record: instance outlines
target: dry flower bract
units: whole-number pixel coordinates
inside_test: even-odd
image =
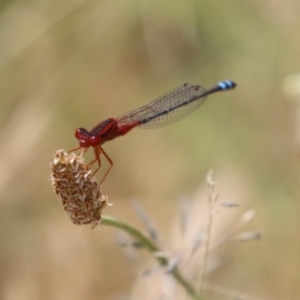
[[[62,150],[56,150],[53,162],[51,166],[52,171],[51,178],[53,188],[58,198],[71,221],[73,223],[77,225],[92,224],[94,228],[101,220],[101,215],[102,209],[108,204],[108,198],[102,194],[101,188],[97,183],[88,166],[84,162],[82,156],[79,156],[74,153],[69,153]]]

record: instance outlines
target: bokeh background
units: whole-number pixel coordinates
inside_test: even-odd
[[[219,258],[219,263],[205,278],[205,282],[224,289],[207,293],[208,299],[233,299],[228,290],[260,299],[300,299],[300,242],[299,167],[299,109],[300,35],[300,2],[295,0],[277,1],[272,0],[248,1],[226,0],[222,1],[176,0],[155,1],[123,0],[14,1],[2,0],[0,4],[0,203],[0,299],[173,299],[163,292],[154,293],[161,283],[153,281],[153,274],[141,278],[141,273],[156,263],[142,251],[138,252],[139,267],[133,266],[116,242],[117,230],[106,227],[89,231],[88,227],[78,227],[69,222],[51,188],[49,166],[55,150],[76,148],[74,130],[78,127],[91,128],[108,117],[116,117],[135,107],[141,106],[186,81],[210,87],[220,80],[231,79],[239,83],[236,90],[213,95],[198,111],[182,121],[164,128],[149,130],[135,129],[127,135],[105,144],[104,148],[115,164],[102,188],[113,204],[104,212],[142,227],[132,205],[133,198],[140,202],[151,218],[164,241],[164,250],[179,252],[188,245],[176,242],[182,233],[176,226],[180,213],[180,199],[184,198],[193,208],[194,216],[187,214],[196,228],[204,226],[207,213],[202,207],[207,201],[206,175],[209,169],[214,168],[220,201],[234,201],[240,204],[228,218],[228,209],[218,209],[213,219],[221,224],[214,234],[220,237],[232,232],[241,215],[250,208],[256,211],[255,218],[241,230],[260,230],[264,236],[260,242],[226,243],[214,248],[210,256]],[[147,282],[144,288],[136,288],[140,281]],[[104,162],[102,172],[108,165]]]

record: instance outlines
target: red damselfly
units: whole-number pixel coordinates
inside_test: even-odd
[[[169,92],[146,105],[133,110],[117,118],[109,118],[95,127],[90,131],[83,128],[78,128],[75,132],[75,136],[79,142],[79,147],[70,151],[81,149],[85,151],[90,147],[94,148],[95,158],[90,165],[97,161],[98,166],[94,173],[98,171],[101,165],[100,155],[102,152],[110,164],[109,168],[102,179],[100,183],[102,183],[113,166],[113,162],[101,146],[106,142],[112,140],[117,137],[124,135],[132,129],[136,127],[143,128],[152,128],[159,127],[173,123],[185,117],[198,108],[205,100],[207,96],[215,92],[229,90],[235,88],[236,84],[230,80],[225,80],[206,90],[199,85],[192,85],[187,83]]]

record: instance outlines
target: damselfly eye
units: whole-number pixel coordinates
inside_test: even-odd
[[[76,129],[75,133],[75,137],[78,139],[80,147],[87,148],[90,146],[88,141],[89,135],[87,130],[83,128],[80,128]]]
[[[75,136],[78,140],[82,139],[86,139],[86,138],[88,135],[88,131],[86,129],[82,128],[79,128],[75,130]]]

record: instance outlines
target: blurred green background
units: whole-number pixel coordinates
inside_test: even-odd
[[[116,243],[116,230],[104,227],[92,231],[70,224],[51,188],[49,166],[55,150],[76,148],[74,130],[79,127],[90,129],[106,118],[119,116],[131,109],[145,104],[171,89],[188,81],[209,88],[220,80],[231,79],[238,83],[236,90],[213,95],[198,111],[182,121],[164,128],[149,130],[135,129],[127,135],[105,144],[104,148],[115,164],[103,186],[104,193],[114,205],[104,212],[143,227],[132,208],[132,199],[139,199],[162,236],[169,236],[164,249],[175,251],[170,233],[174,228],[180,209],[178,199],[183,198],[200,203],[207,201],[206,174],[211,167],[221,183],[217,186],[221,201],[231,199],[241,204],[232,218],[224,220],[223,228],[230,228],[249,207],[258,213],[246,230],[261,230],[264,238],[259,242],[225,244],[215,249],[210,255],[222,256],[222,263],[205,278],[206,282],[259,299],[300,299],[300,243],[299,166],[300,94],[296,76],[300,69],[300,2],[291,0],[282,1],[218,1],[176,0],[154,1],[122,0],[17,1],[1,0],[0,5],[0,171],[0,244],[0,299],[129,299],[137,275],[155,263],[146,256],[137,273]],[[149,283],[142,296],[135,299],[158,299],[153,291],[156,287],[150,274],[145,280]],[[228,294],[211,292],[208,299],[233,299]],[[201,222],[207,215],[201,208],[195,212]],[[214,218],[221,221],[227,213],[220,210]]]

